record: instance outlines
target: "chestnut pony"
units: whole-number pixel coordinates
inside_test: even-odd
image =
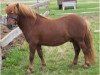
[[[30,51],[30,55],[29,57],[30,63],[29,67],[27,71],[30,72],[32,72],[32,68],[33,64],[35,51],[37,50],[39,56],[41,60],[42,68],[46,66],[45,59],[44,61],[43,54],[41,46],[43,45],[48,46],[57,46],[69,41],[73,43],[75,54],[74,61],[73,59],[73,64],[77,64],[78,58],[80,51],[81,48],[84,54],[85,62],[84,67],[88,67],[94,62],[95,56],[94,58],[94,53],[92,39],[91,33],[89,28],[88,23],[86,20],[79,16],[74,14],[72,14],[56,19],[52,19],[45,17],[42,16],[37,13],[32,11],[32,9],[31,9],[25,5],[24,4],[20,4],[16,3],[17,4],[12,4],[8,5],[6,9],[7,17],[7,22],[8,26],[16,24],[18,24],[19,27],[22,31],[26,39],[29,44]]]

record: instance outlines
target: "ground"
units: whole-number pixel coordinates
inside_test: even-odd
[[[1,48],[2,50],[2,58],[5,59],[10,51],[11,48],[17,46],[15,45],[19,45],[24,44],[22,43],[26,40],[25,39],[23,35],[22,33],[21,35],[20,35],[11,42],[6,46]],[[8,26],[2,25],[1,26],[1,39],[5,37],[7,34],[11,32],[11,30],[6,27]]]
[[[71,64],[74,57],[74,52],[72,44],[69,42],[66,43],[60,46],[55,47],[51,47],[43,46],[43,50],[45,61],[46,59],[47,66],[46,70],[42,71],[40,69],[41,65],[40,60],[36,52],[34,63],[34,72],[31,74],[29,75],[99,75],[99,44],[99,33],[95,33],[94,31],[99,29],[99,8],[98,3],[86,4],[80,4],[78,3],[77,10],[69,9],[64,10],[66,11],[58,10],[56,3],[56,1],[52,0],[51,0],[49,8],[50,9],[50,13],[49,17],[53,18],[57,18],[65,15],[69,15],[66,13],[76,13],[81,16],[85,18],[89,21],[90,21],[91,25],[91,30],[93,34],[94,43],[96,54],[96,63],[89,68],[88,69],[84,69],[82,66],[84,62],[84,57],[82,51],[79,57],[79,60],[78,65],[73,65]],[[29,62],[28,60],[29,52],[28,44],[25,42],[24,41],[23,45],[14,47],[10,49],[10,53],[9,53],[7,58],[4,61],[3,59],[2,75],[25,75],[26,70],[28,66]],[[83,2],[85,1],[83,0],[78,0],[78,2]],[[92,12],[90,13],[80,13],[82,12]],[[96,1],[94,2],[98,2],[98,0],[95,0]],[[94,0],[88,0],[90,1],[94,1]]]

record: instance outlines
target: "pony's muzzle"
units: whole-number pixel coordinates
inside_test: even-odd
[[[17,23],[18,22],[14,19],[11,18],[7,19],[7,27],[11,30],[15,28]]]

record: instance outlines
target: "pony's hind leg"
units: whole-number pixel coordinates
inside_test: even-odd
[[[88,59],[89,54],[88,49],[84,41],[80,41],[79,44],[82,49],[83,53],[84,53],[85,63],[83,66],[86,68],[88,68],[90,66],[89,57]]]
[[[34,45],[29,45],[30,50],[29,61],[30,59],[30,64],[27,70],[28,73],[31,73],[32,71],[34,59],[36,46],[35,45],[33,46]]]
[[[78,57],[80,52],[80,48],[77,42],[75,41],[72,42],[74,47],[75,55],[73,62],[74,65],[76,65],[78,61]]]
[[[38,45],[37,48],[37,52],[41,60],[42,68],[42,70],[46,68],[46,64],[44,58],[43,59],[43,54],[42,50],[41,45]]]

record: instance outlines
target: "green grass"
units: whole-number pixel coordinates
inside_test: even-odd
[[[4,14],[5,12],[5,10],[6,4],[0,4],[0,15]]]
[[[35,56],[34,69],[34,73],[30,74],[31,75],[99,75],[99,41],[100,43],[99,38],[99,33],[95,33],[94,30],[98,30],[99,28],[99,16],[98,12],[89,14],[83,14],[79,12],[97,11],[99,11],[99,9],[98,8],[94,9],[87,9],[90,8],[95,7],[99,7],[97,3],[95,4],[89,5],[91,4],[85,5],[81,5],[79,4],[76,10],[70,9],[66,9],[65,11],[59,10],[58,9],[57,4],[56,6],[56,1],[52,0],[51,1],[51,5],[49,6],[50,10],[50,13],[49,17],[56,18],[66,15],[71,12],[79,14],[79,15],[84,17],[88,19],[90,21],[91,25],[92,33],[93,31],[94,44],[97,56],[96,57],[96,63],[89,68],[88,69],[84,69],[82,66],[84,63],[84,57],[82,51],[79,57],[79,61],[78,65],[71,65],[71,63],[74,57],[74,53],[72,44],[70,43],[69,42],[64,44],[57,47],[49,47],[45,46],[41,47],[43,48],[44,57],[46,61],[47,65],[47,69],[43,71],[40,70],[41,64],[40,60],[36,52]],[[3,61],[2,75],[25,75],[25,73],[29,64],[28,55],[29,57],[29,51],[28,44],[25,42],[22,46],[18,46],[11,48],[11,52],[9,53],[7,58],[4,60]],[[79,0],[80,2],[85,0]],[[93,0],[87,0],[90,1],[95,1]],[[94,0],[97,1],[99,0]]]
[[[78,3],[77,5],[77,9],[75,10],[66,8],[66,10],[65,11],[59,10],[58,11],[58,6],[56,2],[56,0],[55,1],[51,0],[51,2],[49,8],[53,10],[50,10],[50,17],[54,17],[52,18],[57,17],[59,17],[64,15],[68,13],[75,13],[88,12],[98,11],[97,14],[99,13],[99,3],[94,3],[88,4],[90,3],[84,4],[82,4]],[[81,0],[77,1],[80,2],[83,0]],[[91,1],[92,0],[88,1],[91,2]],[[86,2],[86,1],[82,1],[84,2]],[[92,9],[91,10],[91,8],[92,8]]]

